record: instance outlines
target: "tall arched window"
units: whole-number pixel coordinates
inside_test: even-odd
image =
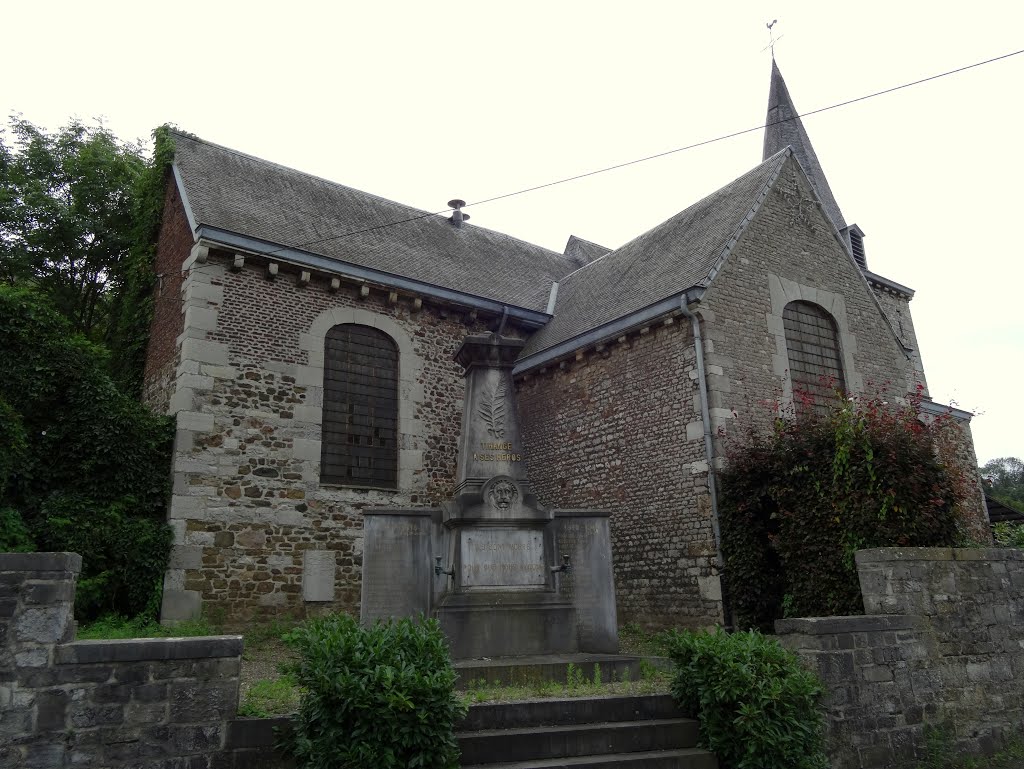
[[[398,347],[388,335],[373,327],[354,324],[342,324],[329,329],[325,338],[322,443],[320,479],[322,483],[364,487],[393,489],[397,487],[399,395]]]
[[[827,413],[837,388],[842,391],[845,387],[836,324],[832,317],[818,305],[803,301],[792,301],[784,307],[783,322],[794,401],[798,411],[812,410],[819,413]]]

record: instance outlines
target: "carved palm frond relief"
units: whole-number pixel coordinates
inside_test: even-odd
[[[481,395],[481,401],[478,413],[486,426],[489,434],[496,439],[504,438],[505,430],[506,404],[506,385],[503,377],[499,377],[493,387],[484,390]]]

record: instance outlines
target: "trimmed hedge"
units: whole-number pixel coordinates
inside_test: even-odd
[[[699,718],[701,743],[717,755],[724,769],[827,769],[828,764],[823,747],[823,715],[818,703],[825,689],[814,675],[801,667],[797,658],[774,639],[755,632],[728,634],[718,628],[715,632],[673,631],[665,635],[667,651],[676,668],[670,690],[686,716]]]
[[[465,716],[466,706],[453,690],[456,678],[445,637],[435,619],[401,619],[362,627],[350,616],[337,614],[311,620],[284,636],[284,641],[299,654],[299,661],[286,666],[286,674],[293,676],[303,691],[299,709],[293,720],[293,732],[282,746],[304,769],[334,769],[341,767],[384,769],[419,767],[426,769],[454,769],[459,766],[459,752],[454,733],[455,724]]]

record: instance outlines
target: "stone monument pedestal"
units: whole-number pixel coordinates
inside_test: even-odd
[[[384,617],[423,614],[437,617],[457,659],[585,652],[616,653],[618,648],[608,513],[596,511],[548,511],[539,505],[529,486],[519,431],[511,370],[523,341],[491,334],[468,337],[455,357],[466,369],[467,383],[455,497],[439,509],[382,509],[365,511],[362,617],[364,623]]]

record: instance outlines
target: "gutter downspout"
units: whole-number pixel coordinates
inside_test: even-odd
[[[708,400],[709,402],[705,365],[703,341],[699,318],[687,310],[688,294],[683,294],[680,300],[680,313],[690,319],[693,334],[699,387],[705,454],[708,467],[707,478],[711,507],[711,519],[717,562],[716,566],[721,585],[723,619],[727,630],[731,630],[731,616],[726,588],[722,579],[725,568],[725,563],[721,545],[721,537],[718,511],[717,486]]]

